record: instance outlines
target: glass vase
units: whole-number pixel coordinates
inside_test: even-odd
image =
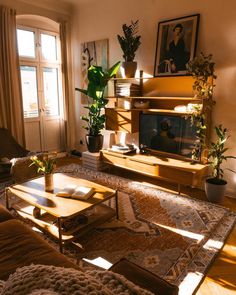
[[[54,188],[53,177],[53,173],[48,173],[50,174],[46,174],[44,175],[45,187],[45,191],[48,192],[53,192]]]

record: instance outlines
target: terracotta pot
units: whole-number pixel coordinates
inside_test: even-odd
[[[48,192],[53,192],[54,188],[53,178],[53,174],[51,173],[47,174],[44,175],[45,187],[45,191]]]
[[[122,62],[121,67],[123,70],[124,74],[124,78],[131,78],[135,77],[135,75],[137,68],[137,62],[133,62],[135,61],[131,62]]]
[[[219,183],[215,183],[214,178],[210,178],[206,180],[205,185],[205,190],[207,198],[210,202],[217,203],[218,203],[222,202],[225,194],[227,182],[225,180],[221,180],[221,182]]]
[[[86,135],[86,141],[87,147],[89,152],[94,153],[98,152],[102,149],[103,143],[103,135],[99,134],[100,135],[94,136]]]

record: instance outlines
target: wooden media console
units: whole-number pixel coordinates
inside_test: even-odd
[[[187,161],[171,158],[160,156],[136,154],[128,155],[121,154],[108,150],[102,150],[101,153],[102,159],[105,163],[146,175],[168,181],[174,183],[178,184],[178,190],[180,193],[180,186],[182,185],[194,187],[201,187],[203,179],[207,176],[208,166],[206,165],[197,163],[193,164]]]

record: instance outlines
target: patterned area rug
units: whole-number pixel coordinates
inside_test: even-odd
[[[76,164],[72,164],[58,169],[58,172],[70,173],[76,177],[81,177],[118,190],[120,220],[112,219],[79,238],[75,241],[82,245],[85,251],[71,251],[68,255],[77,259],[84,259],[92,260],[100,257],[113,264],[123,257],[145,268],[170,282],[179,286],[180,290],[179,294],[192,294],[200,282],[214,258],[222,247],[227,236],[235,223],[236,215],[227,209],[210,203],[165,192],[137,182],[102,172],[96,172],[82,167]]]
[[[71,173],[78,177],[85,178],[118,190],[120,220],[112,219],[77,240],[84,248],[86,252],[78,254],[80,258],[86,258],[90,260],[100,257],[112,263],[124,257],[158,275],[170,282],[180,287],[180,294],[191,294],[200,282],[214,258],[222,247],[227,236],[235,223],[236,215],[228,209],[206,202],[169,193],[126,179],[105,173],[97,172],[73,164],[60,169],[60,172]]]

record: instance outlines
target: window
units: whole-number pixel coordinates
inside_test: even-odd
[[[22,88],[24,115],[25,119],[30,118],[36,118],[42,115],[47,117],[58,116],[62,113],[61,92],[61,81],[59,39],[58,34],[39,30],[40,29],[20,27],[17,30],[17,37],[18,49],[20,60],[20,68]]]
[[[21,57],[35,58],[35,33],[31,31],[21,29],[17,29],[18,50]]]
[[[30,66],[21,66],[20,69],[21,75],[22,89],[23,99],[24,117],[28,118],[33,117],[38,117],[39,114],[38,109],[38,101],[37,84],[37,80],[36,67]]]

